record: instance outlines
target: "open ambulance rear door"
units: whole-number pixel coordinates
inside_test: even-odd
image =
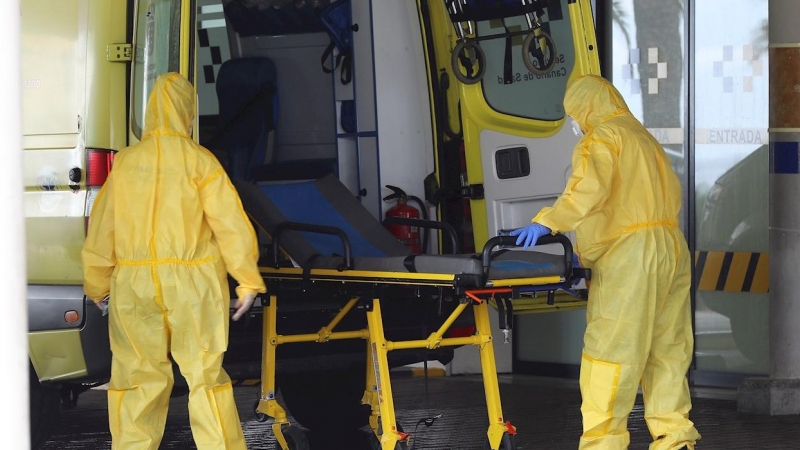
[[[453,69],[453,51],[460,39],[443,0],[418,0],[435,110],[437,186],[427,191],[437,193],[441,219],[450,222],[461,234],[463,251],[470,250],[470,243],[478,249],[499,230],[517,228],[528,224],[541,208],[552,204],[562,191],[571,172],[571,155],[578,138],[571,129],[564,113],[563,100],[568,80],[584,74],[599,74],[599,60],[590,0],[543,0],[542,29],[551,36],[555,49],[555,65],[546,74],[535,74],[529,71],[523,61],[522,46],[529,26],[524,15],[476,22],[473,29],[478,38],[497,34],[501,37],[478,41],[485,56],[485,72],[478,83],[466,84],[456,79]],[[567,338],[579,346],[582,334],[582,311],[570,315],[547,315],[546,320],[550,327],[571,330]],[[536,336],[527,325],[530,315],[518,321],[516,336],[519,345],[537,339],[540,345],[550,340],[547,336]],[[511,345],[504,346],[495,340],[499,371],[511,371]]]

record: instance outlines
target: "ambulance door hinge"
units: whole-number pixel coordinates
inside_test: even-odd
[[[127,62],[132,61],[132,44],[123,43],[121,44],[111,44],[107,45],[107,61],[112,62]]]
[[[484,188],[483,184],[470,184],[461,188],[461,194],[463,197],[467,197],[473,200],[479,200],[484,199]]]

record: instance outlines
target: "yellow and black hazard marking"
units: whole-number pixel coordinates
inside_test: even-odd
[[[763,293],[769,292],[769,253],[746,252],[697,251],[695,257],[695,265],[697,285],[697,290],[704,291],[746,292]]]

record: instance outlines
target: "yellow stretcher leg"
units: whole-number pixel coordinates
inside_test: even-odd
[[[508,425],[505,424],[503,418],[495,358],[491,336],[491,327],[488,312],[488,302],[483,301],[473,305],[476,329],[476,333],[480,336],[487,336],[488,340],[478,345],[489,421],[487,433],[491,449],[498,450],[504,434],[508,429]]]
[[[380,301],[376,297],[373,301],[372,306],[366,313],[369,333],[369,345],[368,364],[371,364],[371,377],[368,377],[368,381],[373,384],[371,403],[373,407],[373,413],[370,420],[370,424],[380,441],[382,450],[395,450],[398,442],[407,439],[407,435],[401,434],[397,428],[393,402],[387,354],[388,348],[384,335],[380,305]],[[375,418],[375,407],[377,397],[379,420]],[[369,392],[364,392],[366,397]]]
[[[272,428],[278,444],[282,450],[288,450],[289,447],[282,430],[284,426],[290,426],[286,413],[276,400],[275,371],[276,351],[278,343],[276,321],[277,323],[277,298],[274,294],[269,296],[269,303],[263,312],[263,349],[261,373],[261,394],[256,411],[275,419]]]
[[[380,405],[378,401],[377,388],[377,383],[375,377],[375,372],[373,369],[373,361],[371,355],[371,342],[367,340],[366,351],[366,386],[364,394],[361,401],[363,405],[369,405],[371,409],[371,413],[369,419],[369,424],[375,435],[379,439],[381,434],[378,430],[380,429]]]

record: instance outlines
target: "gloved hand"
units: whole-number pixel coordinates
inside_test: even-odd
[[[232,321],[236,321],[244,315],[251,307],[255,299],[256,295],[255,293],[251,294],[247,294],[237,300],[234,306],[237,309],[232,317]]]
[[[516,242],[517,246],[524,244],[523,248],[526,249],[529,247],[534,246],[541,236],[551,233],[551,229],[538,223],[533,223],[531,224],[513,231],[508,235],[513,236],[519,236]]]

